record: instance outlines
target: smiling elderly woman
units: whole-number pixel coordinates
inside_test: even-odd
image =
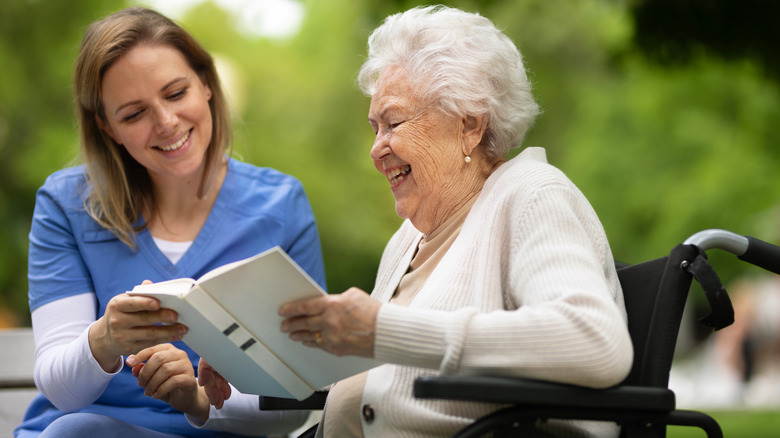
[[[382,254],[374,291],[369,295],[355,287],[341,294],[290,303],[281,308],[282,328],[293,339],[334,354],[374,357],[386,364],[334,384],[317,434],[328,437],[365,436],[433,437],[450,435],[479,417],[498,409],[497,405],[413,399],[413,380],[427,374],[477,374],[518,376],[604,388],[619,383],[631,368],[632,352],[623,300],[607,238],[595,212],[583,195],[563,173],[546,162],[544,149],[528,148],[509,161],[504,158],[512,148],[518,148],[538,112],[520,54],[514,44],[485,17],[446,7],[427,7],[388,17],[369,39],[369,57],[359,73],[360,86],[371,98],[369,121],[376,135],[370,156],[394,193],[396,213],[405,220]],[[573,427],[593,435],[606,437],[617,430],[614,424],[591,423],[557,424],[548,421],[546,428]]]

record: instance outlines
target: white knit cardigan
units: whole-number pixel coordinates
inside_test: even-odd
[[[469,375],[478,374],[519,376],[603,388],[619,383],[628,374],[632,360],[632,345],[627,331],[625,307],[606,234],[588,200],[562,172],[547,163],[543,148],[528,148],[498,168],[488,179],[452,246],[408,307],[388,303],[410,262],[422,234],[406,220],[387,245],[381,260],[372,296],[383,303],[376,322],[375,358],[387,363],[369,372],[361,403],[372,407],[374,420],[362,423],[365,437],[432,437],[449,435],[479,417],[497,409],[497,405],[447,401],[417,400],[412,395],[413,380],[423,375]],[[596,425],[586,426],[599,435],[607,432]]]

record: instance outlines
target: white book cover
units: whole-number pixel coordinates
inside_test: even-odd
[[[310,348],[289,339],[288,335],[279,331],[283,318],[276,313],[280,306],[291,301],[326,294],[281,248],[275,247],[255,256],[214,269],[198,279],[178,279],[147,285],[136,286],[129,294],[153,297],[159,300],[162,307],[174,310],[178,313],[178,321],[190,329],[182,340],[241,392],[269,396],[304,399],[318,389],[381,364],[376,360],[349,356],[339,357],[315,348]]]

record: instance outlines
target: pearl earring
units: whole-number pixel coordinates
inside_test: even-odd
[[[468,155],[466,155],[464,160],[467,164],[471,162],[471,157]]]

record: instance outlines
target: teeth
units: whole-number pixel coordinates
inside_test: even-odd
[[[394,169],[389,171],[387,175],[390,181],[391,185],[395,185],[407,174],[411,171],[410,165],[407,165],[402,167]]]
[[[180,140],[173,144],[165,146],[158,146],[158,148],[164,151],[173,151],[178,149],[188,140],[190,133],[188,130],[183,137]]]

